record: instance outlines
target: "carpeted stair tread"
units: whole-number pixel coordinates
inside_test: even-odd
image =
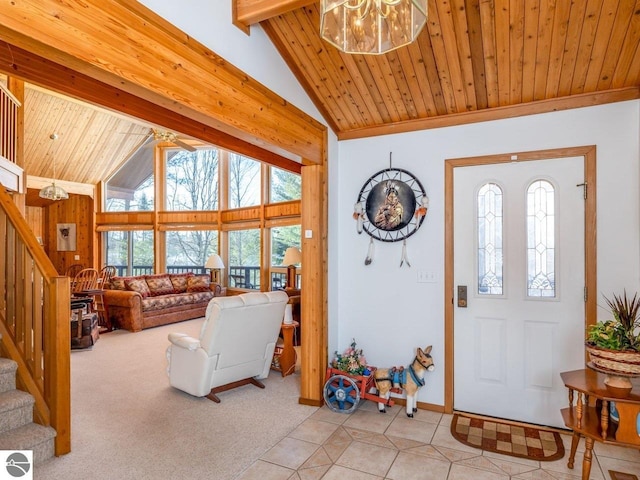
[[[0,437],[0,449],[9,449],[14,450],[31,449],[35,446],[42,443],[55,438],[56,433],[53,428],[31,423],[4,433]]]
[[[5,358],[0,357],[0,392],[4,392],[9,391],[15,389],[15,379],[17,367],[17,363],[15,361]]]
[[[35,402],[34,398],[29,394],[20,390],[13,390],[9,391],[0,393],[0,414],[12,410],[26,406],[32,406]]]
[[[18,390],[13,390],[0,393],[0,434],[33,422],[33,406],[35,402],[33,397],[28,393]]]
[[[54,456],[54,440],[56,433],[54,429],[50,427],[46,427],[35,423],[31,423],[21,427],[5,432],[0,437],[0,450],[33,450],[34,464],[38,464]]]

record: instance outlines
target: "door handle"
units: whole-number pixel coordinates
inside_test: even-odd
[[[467,306],[467,286],[459,285],[457,288],[457,295],[458,299],[457,302],[457,306],[460,308],[466,308]]]

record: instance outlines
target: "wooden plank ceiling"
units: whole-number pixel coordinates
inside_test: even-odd
[[[299,0],[282,0],[271,2],[270,10],[259,0],[235,0],[236,21],[240,23],[258,20],[339,138],[353,138],[543,112],[637,98],[640,84],[640,0],[429,0],[427,25],[413,44],[379,56],[344,54],[321,39],[319,33],[319,2],[308,2],[301,8]]]
[[[149,137],[150,127],[91,105],[47,92],[41,89],[27,85],[25,91],[25,139],[24,146],[25,170],[29,175],[50,178],[55,178],[67,181],[94,185],[110,176],[130,154],[131,154]],[[55,141],[49,137],[54,133],[59,137]]]

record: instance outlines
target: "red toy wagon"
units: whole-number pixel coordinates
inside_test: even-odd
[[[353,375],[341,370],[329,367],[326,372],[325,383],[323,390],[323,395],[325,403],[331,410],[335,412],[348,414],[354,412],[362,399],[383,403],[388,406],[392,406],[395,403],[390,399],[388,400],[376,394],[369,393],[373,389],[375,389],[374,374],[376,367],[368,367],[369,375]]]

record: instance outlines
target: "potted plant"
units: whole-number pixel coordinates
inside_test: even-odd
[[[587,329],[586,348],[590,358],[589,367],[608,375],[605,384],[613,389],[619,389],[621,394],[631,390],[631,383],[628,377],[640,376],[640,298],[637,293],[630,299],[625,290],[622,295],[614,294],[611,299],[604,297],[613,318],[608,320],[598,322]]]

